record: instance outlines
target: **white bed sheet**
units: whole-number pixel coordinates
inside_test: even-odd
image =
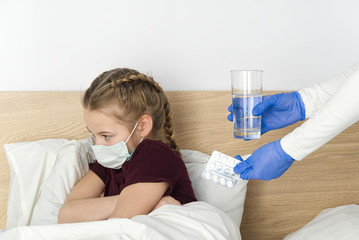
[[[181,240],[185,239],[228,240],[241,240],[240,231],[234,221],[225,213],[211,205],[205,202],[193,202],[182,206],[166,205],[154,211],[147,215],[140,215],[130,219],[120,218],[101,221],[77,223],[30,226],[22,226],[9,229],[0,232],[0,239],[12,239],[23,240],[34,239],[38,240],[69,239],[93,239],[100,240],[123,239],[130,240],[134,239],[151,240]]]
[[[333,208],[329,208],[324,210],[320,213],[312,220],[300,229],[286,236],[284,240],[359,240],[359,205],[352,204],[350,205],[345,205]]]

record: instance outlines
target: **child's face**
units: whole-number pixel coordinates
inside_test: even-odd
[[[129,136],[132,129],[130,130],[122,123],[113,116],[111,114],[107,113],[106,109],[102,110],[92,110],[84,109],[84,119],[88,129],[94,136],[94,145],[105,145],[110,146],[115,144],[121,141],[125,141]],[[129,140],[127,144],[128,149],[131,151],[135,146],[133,146],[133,139],[136,138],[136,130]]]

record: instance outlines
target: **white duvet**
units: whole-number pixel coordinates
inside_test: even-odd
[[[193,202],[182,206],[166,205],[154,211],[147,215],[140,215],[130,219],[115,218],[103,221],[63,224],[59,224],[32,226],[22,226],[4,230],[0,234],[0,240],[14,240],[33,239],[40,240],[44,239],[48,240],[57,239],[92,239],[101,240],[124,239],[129,240],[133,239],[152,240],[160,240],[164,239],[173,240],[195,239],[216,240],[237,240],[241,239],[240,233],[238,227],[232,219],[225,213],[211,205],[205,202]]]
[[[5,145],[5,151],[8,158],[11,172],[6,230],[0,230],[0,240],[14,240],[33,239],[37,240],[68,239],[72,240],[77,239],[153,239],[157,240],[168,239],[236,239],[241,239],[239,228],[241,221],[247,185],[247,181],[240,180],[232,190],[213,183],[202,178],[201,174],[209,159],[209,155],[194,150],[183,150],[182,153],[198,202],[193,202],[182,206],[166,205],[146,215],[137,216],[131,219],[112,219],[104,221],[88,222],[72,224],[56,224],[58,212],[71,189],[89,170],[88,162],[93,162],[88,139],[67,141],[69,140],[50,139],[31,142],[14,143]]]

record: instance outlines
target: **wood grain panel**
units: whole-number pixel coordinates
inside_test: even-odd
[[[249,181],[244,213],[241,229],[241,233],[244,240],[254,239],[259,240],[282,239],[285,235],[298,229],[326,208],[347,204],[359,203],[359,123],[356,123],[331,141],[302,161],[294,163],[292,167],[279,179],[268,181],[253,180]],[[82,117],[82,108],[80,102],[82,92],[0,92],[0,212],[0,229],[5,227],[6,212],[9,178],[9,169],[2,145],[6,143],[54,138],[80,139],[88,136]],[[167,92],[173,111],[174,117],[176,138],[181,148],[197,150],[209,154],[215,149],[232,156],[249,154],[259,147],[269,142],[279,139],[300,125],[299,123],[289,127],[264,134],[259,140],[249,141],[238,140],[233,138],[232,125],[226,118],[228,113],[227,108],[231,101],[231,92],[199,91],[179,92]]]

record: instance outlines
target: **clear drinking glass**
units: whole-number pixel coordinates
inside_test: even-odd
[[[233,113],[234,135],[235,138],[243,139],[247,140],[260,138],[261,132],[261,116],[253,116],[252,113],[253,107],[262,101],[262,80],[263,70],[232,70],[231,73],[232,99]]]

